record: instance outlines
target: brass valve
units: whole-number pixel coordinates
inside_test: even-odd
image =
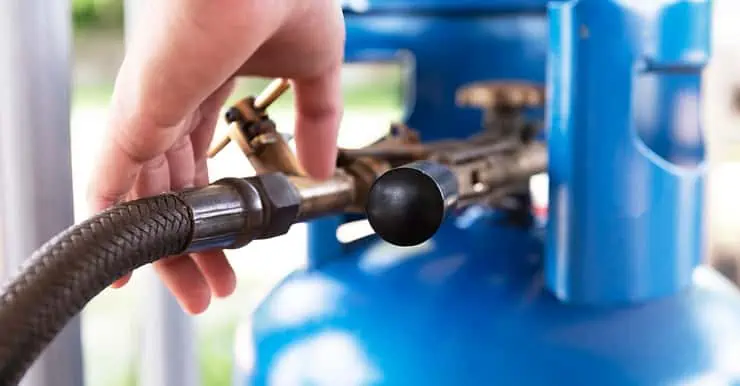
[[[280,172],[293,176],[303,176],[305,173],[285,139],[276,129],[274,122],[269,119],[265,110],[291,87],[287,79],[276,79],[258,97],[248,97],[241,100],[229,109],[226,114],[226,119],[230,126],[228,134],[214,145],[208,152],[209,158],[213,158],[231,142],[235,142],[249,160],[257,173]]]
[[[487,135],[492,135],[500,138],[511,137],[532,138],[540,128],[531,124],[524,116],[523,111],[526,109],[543,107],[545,100],[545,91],[544,86],[525,82],[509,81],[488,81],[472,83],[459,89],[456,96],[457,104],[462,107],[473,107],[483,110],[482,125]]]
[[[463,107],[476,107],[485,110],[512,109],[534,108],[540,107],[544,104],[545,96],[544,86],[522,82],[498,82],[490,81],[488,82],[478,82],[470,84],[458,90],[456,97],[457,104]]]
[[[518,191],[530,176],[544,171],[547,166],[546,147],[525,133],[532,126],[518,110],[541,105],[544,100],[544,92],[540,86],[514,83],[477,83],[461,89],[457,96],[461,105],[484,107],[492,120],[483,134],[466,139],[451,139],[423,142],[417,132],[402,124],[393,124],[387,136],[368,146],[357,149],[339,149],[334,177],[323,180],[313,179],[304,172],[293,152],[268,115],[266,109],[290,88],[289,81],[279,78],[257,97],[245,97],[227,111],[226,118],[230,125],[228,135],[217,143],[208,153],[212,158],[232,141],[236,142],[258,174],[247,181],[261,197],[262,208],[251,208],[265,215],[263,234],[271,237],[287,230],[287,225],[335,213],[364,213],[377,233],[383,238],[398,245],[411,245],[423,241],[434,233],[447,213],[455,208],[474,204],[497,205],[503,198]]]
[[[332,178],[322,181],[315,180],[307,175],[283,135],[278,132],[273,122],[267,113],[267,108],[291,87],[287,79],[276,79],[259,96],[243,98],[228,110],[225,117],[229,125],[229,132],[208,151],[208,157],[213,158],[231,142],[236,142],[254,169],[258,177],[276,173],[284,175],[297,191],[301,200],[298,218],[302,221],[318,216],[336,212],[362,212],[369,187],[376,178],[390,167],[383,162],[364,157],[354,157],[340,150],[337,170]]]

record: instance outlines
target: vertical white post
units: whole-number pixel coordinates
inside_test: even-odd
[[[175,299],[151,270],[147,269],[145,296],[143,300],[145,309],[143,322],[144,332],[140,367],[141,371],[139,379],[141,386],[159,386],[163,385],[196,386],[200,383],[196,350],[194,342],[195,338],[192,319],[182,311]],[[131,33],[137,26],[137,15],[148,0],[125,0],[125,17],[126,39],[130,39]]]
[[[70,0],[5,0],[0,3],[0,111],[0,263],[0,276],[4,279],[13,274],[20,263],[45,242],[74,222],[72,174],[70,150],[71,30]],[[84,380],[79,318],[74,318],[44,352],[27,374],[21,384],[27,386],[81,386]]]

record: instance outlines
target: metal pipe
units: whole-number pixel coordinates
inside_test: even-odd
[[[494,162],[487,168],[482,169],[480,175],[480,182],[491,188],[495,188],[507,185],[513,182],[524,180],[532,176],[546,171],[548,164],[548,155],[546,145],[542,143],[533,143],[517,152],[514,156],[502,157],[502,162]]]
[[[301,198],[301,203],[299,207],[298,222],[310,220],[322,216],[334,213],[340,213],[350,206],[355,202],[355,179],[348,175],[341,175],[325,181],[317,181],[303,177],[292,177],[290,178],[298,190]]]

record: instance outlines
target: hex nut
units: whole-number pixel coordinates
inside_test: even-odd
[[[264,232],[257,239],[265,239],[286,234],[298,217],[301,200],[300,194],[297,189],[283,173],[269,173],[249,178],[254,185],[259,190],[262,197],[266,218]]]

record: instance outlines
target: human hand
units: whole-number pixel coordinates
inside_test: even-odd
[[[344,27],[339,2],[332,0],[277,0],[266,2],[255,0],[160,0],[142,2],[142,11],[115,84],[105,142],[90,185],[88,202],[92,211],[97,212],[119,202],[207,184],[206,152],[212,138],[222,105],[229,96],[235,74],[292,78],[296,101],[297,117],[295,134],[298,157],[307,172],[317,178],[327,178],[333,173],[336,154],[336,137],[342,112],[340,78],[344,41]],[[195,314],[206,310],[212,296],[225,297],[232,293],[236,284],[235,275],[222,250],[172,257],[154,263],[155,270],[186,311]],[[124,286],[131,274],[115,282],[114,287]]]

